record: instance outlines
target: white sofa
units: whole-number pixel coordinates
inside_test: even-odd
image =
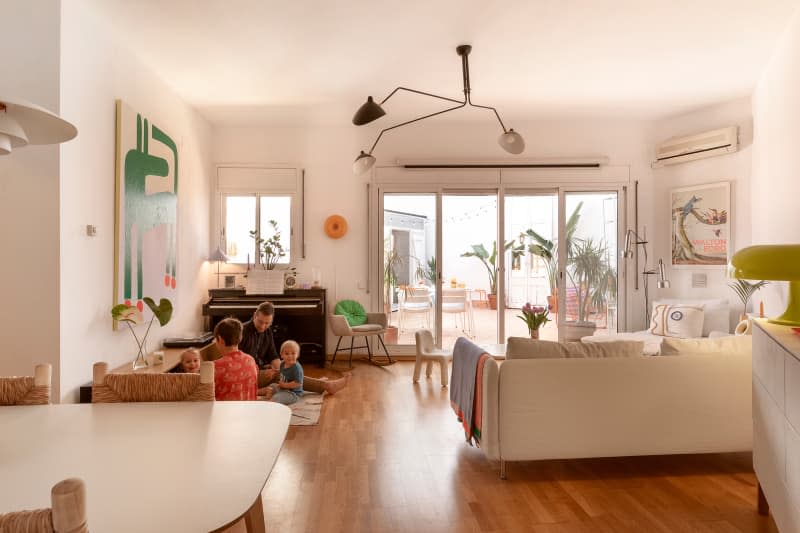
[[[744,451],[752,450],[751,385],[751,350],[748,338],[744,340],[666,341],[675,344],[683,343],[693,352],[708,351],[708,342],[738,342],[737,348],[719,352],[650,357],[556,358],[518,359],[520,349],[509,340],[507,360],[502,363],[492,359],[485,362],[483,372],[481,446],[489,460],[500,460],[501,477],[505,479],[505,461]],[[701,348],[691,348],[699,341]]]

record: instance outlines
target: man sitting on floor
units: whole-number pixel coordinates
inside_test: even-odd
[[[252,319],[244,323],[242,340],[239,345],[240,349],[254,358],[257,365],[261,370],[258,376],[258,387],[260,391],[279,378],[279,371],[273,368],[272,362],[279,358],[270,326],[273,322],[275,310],[274,305],[270,302],[262,302],[254,313]],[[310,392],[333,394],[346,386],[351,376],[348,371],[342,378],[334,380],[323,380],[305,376],[303,383],[303,390]]]

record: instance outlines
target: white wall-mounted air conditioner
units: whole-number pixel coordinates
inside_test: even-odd
[[[692,135],[672,137],[656,146],[656,160],[652,163],[652,167],[656,168],[666,165],[675,164],[734,152],[738,151],[738,126],[731,126]]]

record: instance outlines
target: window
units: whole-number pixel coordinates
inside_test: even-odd
[[[278,264],[287,265],[300,256],[296,251],[300,249],[299,231],[295,231],[302,219],[299,199],[301,187],[296,169],[273,169],[220,167],[218,171],[219,227],[220,244],[230,258],[230,263],[245,264],[260,264],[266,259],[257,251],[255,235],[267,241],[279,233],[279,243],[284,255],[275,260]]]

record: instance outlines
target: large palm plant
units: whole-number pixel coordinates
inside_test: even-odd
[[[592,307],[601,307],[605,303],[608,292],[616,283],[616,277],[615,273],[608,263],[606,246],[603,241],[595,242],[592,238],[576,240],[573,253],[567,264],[567,274],[576,290],[578,314],[577,324],[586,324]]]
[[[558,268],[558,261],[557,257],[558,245],[557,240],[553,240],[547,239],[532,229],[528,229],[525,233],[533,242],[528,246],[529,253],[541,257],[544,261],[550,287],[551,296],[556,294],[556,276]],[[574,247],[576,241],[574,236],[580,219],[580,212],[584,203],[580,201],[566,222],[565,229],[565,242],[568,260],[573,255]]]
[[[497,242],[493,240],[491,255],[482,244],[471,245],[472,251],[461,254],[462,257],[475,257],[480,260],[487,270],[489,277],[490,294],[496,294],[497,290]],[[504,251],[511,251],[512,257],[512,261],[524,253],[524,246],[513,241],[505,242]]]

